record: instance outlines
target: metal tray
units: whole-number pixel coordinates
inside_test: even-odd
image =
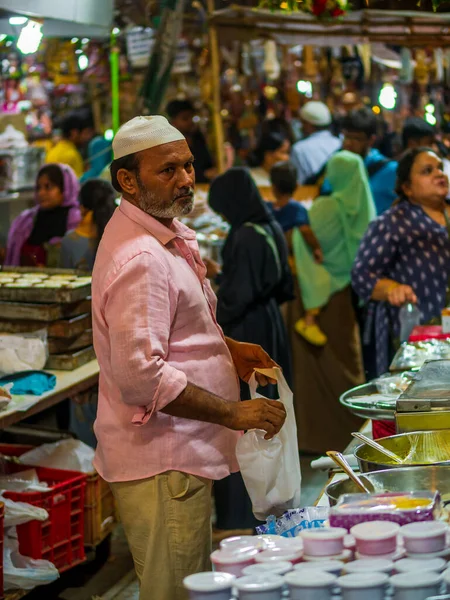
[[[62,370],[71,371],[76,369],[95,359],[95,354],[93,345],[79,351],[67,354],[50,355],[45,368],[51,370]]]
[[[49,337],[62,338],[72,338],[81,334],[86,330],[91,328],[92,323],[91,314],[87,313],[70,319],[63,319],[49,323],[45,323],[37,321],[15,320],[6,320],[0,319],[0,332],[13,334],[20,333],[26,333],[41,330],[46,330]]]
[[[367,383],[350,390],[344,393],[340,398],[340,403],[345,407],[353,414],[366,419],[379,420],[386,420],[395,421],[395,403],[393,406],[392,410],[372,407],[371,406],[357,405],[356,397],[369,395],[378,393],[378,389],[374,383]]]
[[[48,345],[50,355],[57,354],[61,354],[70,353],[93,345],[93,334],[92,329],[88,329],[80,335],[73,338],[66,339],[64,338],[52,338],[48,339]]]
[[[91,299],[87,298],[72,304],[39,304],[11,302],[0,302],[0,319],[12,319],[33,321],[46,322],[51,322],[61,319],[68,318],[91,312]]]
[[[26,287],[22,288],[8,288],[0,285],[0,301],[13,302],[25,302],[50,304],[55,303],[73,303],[85,299],[91,295],[91,286],[89,283],[76,289],[62,288],[59,289]],[[52,269],[20,267],[4,267],[0,272],[25,273],[45,273],[49,275],[64,274],[72,274],[77,276],[86,275],[86,272],[81,272],[76,270]]]

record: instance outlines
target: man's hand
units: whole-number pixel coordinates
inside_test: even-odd
[[[248,382],[251,376],[256,368],[270,368],[279,367],[262,348],[261,346],[254,344],[238,342],[229,338],[226,338],[227,345],[230,351],[236,369],[239,376],[243,381]],[[259,373],[256,373],[256,379],[259,386],[264,386],[270,383],[276,383],[276,381],[270,379]]]
[[[234,430],[243,431],[250,429],[260,429],[266,431],[265,439],[269,440],[275,436],[281,429],[286,419],[286,411],[284,406],[281,402],[277,401],[262,399],[257,399],[230,403],[230,416],[223,424],[230,429]]]

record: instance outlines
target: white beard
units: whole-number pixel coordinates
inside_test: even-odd
[[[140,185],[140,193],[138,201],[138,206],[146,213],[158,219],[172,219],[188,215],[192,210],[194,206],[194,198],[183,204],[178,203],[175,198],[170,206],[165,205],[157,195],[149,190]],[[193,193],[193,189],[191,188],[188,190]]]

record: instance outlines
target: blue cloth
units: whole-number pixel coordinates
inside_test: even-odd
[[[390,160],[373,175],[369,177],[369,182],[378,217],[391,207],[396,197],[395,190],[398,164],[396,161]],[[376,149],[371,149],[363,162],[368,170],[370,166],[387,159]],[[331,195],[332,191],[329,181],[326,178],[321,189],[320,195]]]
[[[304,206],[299,202],[292,199],[282,208],[276,208],[272,203],[268,203],[269,208],[277,221],[285,233],[296,227],[299,227],[305,225],[309,225],[309,219],[308,212]]]
[[[303,185],[309,178],[318,174],[333,154],[341,148],[342,143],[341,139],[335,136],[330,131],[326,130],[316,132],[304,139],[294,144],[291,154],[291,159],[297,170],[297,179],[299,184]]]
[[[56,385],[56,376],[42,371],[32,371],[13,374],[0,379],[0,384],[14,383],[10,393],[14,395],[34,395],[39,396],[54,389]]]
[[[378,216],[382,214],[391,207],[396,197],[395,189],[398,163],[392,160],[385,164],[382,168],[369,178],[369,181]],[[370,166],[386,159],[377,149],[371,149],[364,161],[366,168],[370,170]]]
[[[439,317],[446,301],[446,292],[450,271],[450,242],[447,229],[430,218],[419,205],[414,205],[403,199],[372,223],[362,241],[352,272],[352,284],[355,291],[362,300],[369,304],[375,285],[378,280],[387,278],[412,287],[418,299],[418,307],[422,315],[421,323],[426,324],[435,317]],[[400,335],[399,309],[384,302],[372,302],[369,306],[372,319],[368,325],[376,335],[372,343],[376,345],[377,370],[379,375],[385,373],[389,367],[392,342]],[[370,340],[366,339],[365,343],[369,346]]]

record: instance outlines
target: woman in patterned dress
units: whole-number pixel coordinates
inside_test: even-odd
[[[444,174],[442,160],[429,148],[417,148],[405,154],[398,166],[396,191],[399,198],[391,208],[371,224],[361,244],[352,273],[352,285],[359,297],[368,304],[368,316],[363,337],[365,344],[372,346],[374,362],[371,372],[372,376],[381,375],[388,370],[400,332],[399,309],[406,303],[418,304],[423,325],[440,314],[446,303],[446,294],[450,272],[450,246],[448,222],[450,215],[450,209],[446,203],[449,187],[448,177]],[[374,438],[395,433],[394,425],[389,422],[374,422]]]

